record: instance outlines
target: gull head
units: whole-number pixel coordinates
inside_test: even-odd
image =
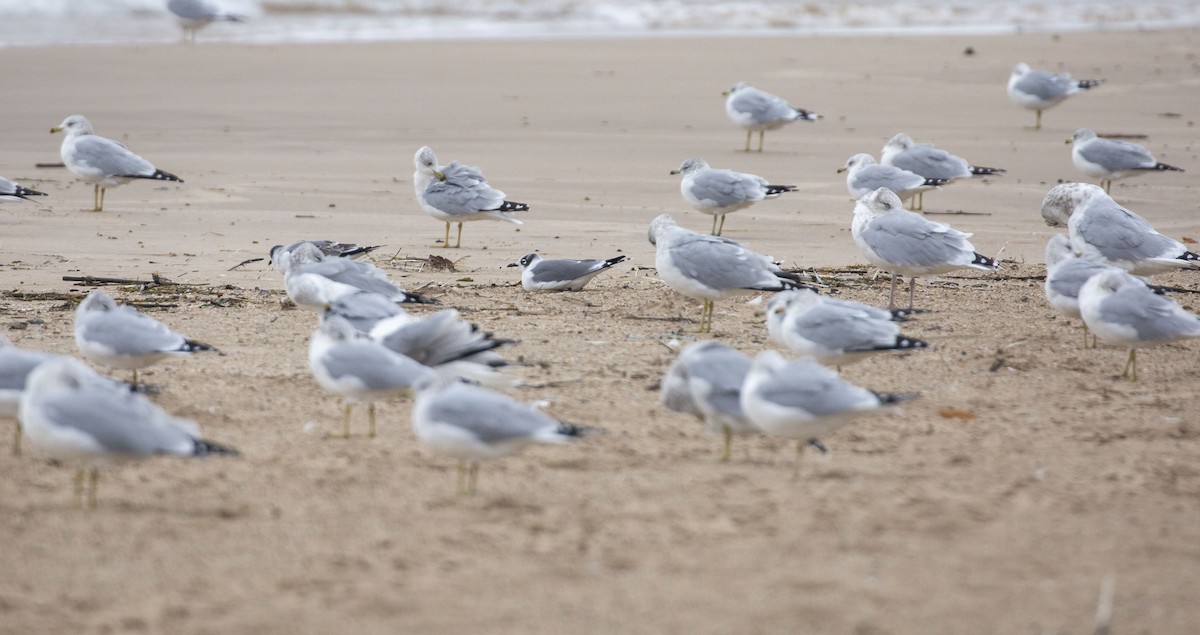
[[[709,167],[709,164],[703,159],[694,157],[686,160],[676,169],[669,173],[673,175],[680,174],[688,175]]]
[[[899,151],[907,150],[914,145],[914,141],[910,136],[903,132],[899,132],[890,139],[884,146],[885,150],[890,148]]]
[[[438,170],[437,157],[431,148],[427,146],[423,146],[414,154],[414,165],[417,172],[436,177],[439,181],[444,179],[444,174]]]
[[[97,289],[89,293],[79,305],[77,309],[77,315],[89,312],[105,312],[115,310],[118,306],[114,300],[104,291]]]
[[[50,133],[64,132],[68,137],[93,134],[93,129],[89,121],[83,115],[72,115],[64,119],[61,124],[50,129]]]
[[[1130,285],[1144,287],[1145,283],[1132,275],[1122,270],[1115,269],[1093,275],[1082,287],[1079,296],[1082,302],[1086,295],[1091,302],[1099,302],[1116,293],[1125,287]]]
[[[1080,128],[1072,135],[1071,139],[1067,140],[1066,143],[1069,144],[1073,143],[1077,145],[1083,142],[1097,137],[1096,133],[1092,130],[1087,128]]]
[[[76,359],[66,356],[58,356],[40,364],[29,374],[26,383],[25,394],[40,395],[50,392],[65,391],[77,391],[91,384],[93,380],[98,379],[95,372]]]
[[[661,214],[652,221],[649,226],[649,242],[653,245],[657,245],[657,240],[665,232],[672,228],[678,227],[678,225],[670,215],[666,214]]]
[[[865,212],[872,216],[876,216],[892,212],[903,210],[903,203],[896,193],[885,187],[881,187],[862,196],[856,204],[854,211],[857,215],[861,211]]]
[[[750,87],[749,83],[742,81],[744,82],[738,82],[726,91],[721,94],[728,96],[735,94],[739,90]]]
[[[1066,260],[1074,258],[1078,255],[1071,244],[1069,238],[1063,234],[1056,234],[1048,240],[1045,250],[1045,263],[1047,270]]]
[[[1076,211],[1080,210],[1092,201],[1108,197],[1100,187],[1085,183],[1066,183],[1055,186],[1047,193],[1042,202],[1041,214],[1046,224],[1053,227],[1067,226],[1069,217]]]
[[[1031,71],[1031,67],[1027,64],[1022,62],[1017,64],[1014,68],[1012,72],[1011,77],[1018,78],[1023,76]]]
[[[838,173],[847,172],[853,173],[867,166],[876,164],[877,162],[872,155],[865,153],[859,153],[850,157],[842,167],[837,170]]]
[[[523,256],[516,262],[508,264],[508,267],[520,267],[522,271],[542,260],[541,256],[535,253],[530,253]]]

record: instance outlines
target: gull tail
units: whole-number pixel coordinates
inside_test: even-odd
[[[15,186],[15,191],[8,195],[27,200],[29,196],[47,196],[47,194],[45,193],[20,186]]]
[[[769,197],[777,196],[783,193],[797,191],[797,187],[789,185],[766,185],[766,196]]]
[[[357,245],[344,251],[340,251],[338,255],[342,257],[355,258],[359,256],[368,254],[382,247],[382,245],[366,246],[357,246]]]
[[[919,397],[919,393],[912,392],[904,393],[884,393],[871,391],[879,400],[881,405],[898,405],[905,402],[913,400]]]
[[[1006,173],[1006,170],[1001,168],[995,168],[979,166],[969,166],[972,176],[980,176],[997,175]]]
[[[559,426],[554,432],[556,436],[565,437],[581,438],[583,437],[601,435],[606,433],[605,429],[597,427],[585,426],[563,422],[559,422]]]
[[[506,212],[512,212],[527,211],[531,208],[528,204],[506,200],[502,202],[501,206],[491,211]]]
[[[394,300],[396,303],[405,304],[428,304],[432,305],[441,303],[437,299],[419,294],[406,292],[402,292],[401,298]]]
[[[930,346],[924,341],[902,335],[898,335],[895,342],[888,348],[892,350],[926,349]]]
[[[185,338],[183,345],[176,352],[189,353],[206,352],[210,351],[220,353],[220,352],[216,347],[203,343]]]
[[[627,260],[627,256],[622,255],[607,259],[606,259],[601,269],[606,269]]]
[[[240,456],[240,454],[236,449],[200,439],[193,439],[194,445],[192,455],[198,457],[213,455]]]
[[[975,252],[973,261],[968,265],[974,268],[989,270],[997,270],[999,265],[996,260],[987,257]]]
[[[823,116],[815,112],[793,107],[795,111],[797,121],[798,120],[815,121],[823,118]]]
[[[1087,90],[1095,87],[1099,85],[1106,80],[1100,79],[1086,79],[1084,80],[1078,80],[1077,85],[1079,89]]]
[[[937,178],[927,178],[922,185],[932,187],[938,187],[947,183],[951,181],[951,179]]]
[[[175,175],[165,171],[156,169],[152,174],[146,175],[129,175],[129,178],[138,178],[154,180],[173,181],[183,183],[183,180]]]
[[[1150,170],[1163,171],[1179,171],[1181,172],[1186,171],[1181,168],[1167,164],[1159,162],[1152,167],[1144,169]]]

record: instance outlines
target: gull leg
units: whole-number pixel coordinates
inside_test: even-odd
[[[463,495],[466,493],[465,488],[465,484],[467,469],[467,465],[466,461],[459,461],[456,469],[457,473],[456,484],[456,495]]]
[[[719,462],[726,463],[730,461],[731,450],[732,430],[727,426],[723,426],[722,429],[724,440],[723,452],[720,458]]]
[[[1041,124],[1042,112],[1039,108],[1036,112],[1036,118],[1035,129],[1040,130],[1041,128]]]
[[[445,227],[445,235],[443,243],[443,248],[450,248],[449,241],[449,236],[450,232],[451,224],[450,222],[446,222]]]
[[[343,429],[342,438],[347,439],[350,437],[350,425],[352,405],[348,402],[345,402],[343,410]]]
[[[463,223],[459,221],[457,228],[457,237],[456,241],[455,248],[460,248],[461,244],[461,236],[463,227]]]
[[[93,467],[90,472],[89,484],[90,484],[88,500],[88,505],[89,509],[96,509],[97,505],[97,492],[98,488],[99,472],[98,468]]]
[[[1127,362],[1120,377],[1124,378],[1127,377],[1132,381],[1137,381],[1136,366],[1136,349],[1130,348]]]
[[[897,275],[893,272],[891,276],[891,283],[889,295],[889,311],[894,309],[894,296],[897,285]]]
[[[715,234],[716,236],[720,236],[722,234],[724,221],[725,219],[725,215],[720,215],[720,223]],[[714,216],[714,220],[716,219]]]
[[[909,303],[908,310],[914,310],[914,304],[915,282],[915,276],[910,277],[909,292]]]
[[[470,495],[474,495],[477,490],[477,484],[479,468],[479,462],[470,462],[468,465],[468,480],[467,493]]]
[[[749,152],[750,150],[752,131],[747,129],[747,135],[746,142],[744,150],[745,152]]]
[[[1110,194],[1111,184],[1112,186],[1112,179],[1104,180],[1103,179],[1102,184],[1105,190],[1106,194]]]
[[[100,204],[99,195],[100,187],[97,183],[94,186],[93,209],[90,211],[100,211]]]
[[[22,429],[19,420],[16,425],[16,432],[14,438],[13,449],[12,451],[14,456],[21,456]]]
[[[106,189],[105,187],[101,187],[99,197],[99,204],[96,211],[103,211],[103,208],[105,199]]]
[[[706,299],[703,302],[703,307],[700,322],[700,326],[698,332],[703,333],[711,332],[713,308],[713,301]]]
[[[139,381],[138,372],[136,368],[132,372],[132,387],[136,389],[138,385]]]
[[[375,409],[375,405],[373,402],[368,405],[369,425],[369,437],[374,438],[376,435],[376,426]]]
[[[1082,325],[1084,339],[1084,343],[1083,347],[1085,350],[1092,347],[1089,344],[1089,330],[1086,324]]]
[[[717,231],[717,215],[714,214],[713,219],[712,228],[709,232],[713,235],[719,235]]]
[[[759,130],[759,137],[758,152],[762,152],[763,150],[765,130]]]
[[[85,468],[77,468],[74,479],[74,493],[77,506],[82,507],[83,505],[84,482],[85,476]]]
[[[917,195],[917,200],[916,209],[919,211],[923,211],[923,192],[919,192]]]
[[[797,442],[796,459],[794,466],[793,475],[794,480],[799,478],[801,461],[808,441],[798,440]]]

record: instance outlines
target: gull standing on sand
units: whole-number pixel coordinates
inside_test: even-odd
[[[733,122],[747,130],[746,144],[744,150],[749,153],[752,132],[759,131],[758,152],[763,151],[763,139],[766,130],[773,130],[795,121],[815,121],[822,118],[820,114],[791,106],[787,101],[777,96],[755,88],[744,82],[739,82],[729,89],[725,106],[727,114]]]
[[[61,148],[61,157],[66,168],[83,181],[94,185],[94,211],[103,211],[104,197],[107,189],[117,187],[135,179],[184,182],[179,177],[159,169],[121,144],[95,134],[89,121],[81,115],[68,116],[59,126],[52,127],[50,133],[63,132],[65,136]]]
[[[845,165],[837,170],[838,173],[847,172],[846,182],[848,191],[856,200],[881,187],[893,191],[903,201],[908,201],[915,195],[938,187],[949,182],[947,178],[927,178],[913,172],[889,165],[879,165],[871,154],[860,153],[852,156],[846,161]]]
[[[1087,281],[1097,274],[1119,269],[1099,260],[1077,255],[1074,250],[1068,237],[1062,234],[1055,234],[1047,243],[1045,251],[1045,261],[1047,272],[1044,287],[1045,296],[1051,307],[1065,316],[1076,319],[1082,319],[1079,301],[1080,290]],[[1087,327],[1084,323],[1084,348],[1088,348]]]
[[[857,303],[826,298],[811,288],[781,292],[770,299],[767,309],[767,328],[772,340],[802,356],[809,356],[823,363],[837,366],[853,363],[875,354],[927,348],[928,343],[900,334],[900,328],[890,312]]]
[[[419,441],[432,452],[458,459],[457,493],[462,494],[475,494],[480,461],[509,455],[532,443],[563,444],[602,431],[562,422],[528,405],[492,391],[443,378],[423,380],[415,386],[416,397],[411,416],[412,427]]]
[[[1080,128],[1067,143],[1072,144],[1071,156],[1075,167],[1086,175],[1099,179],[1101,185],[1106,193],[1110,193],[1113,180],[1125,178],[1135,174],[1156,171],[1185,171],[1181,168],[1159,162],[1145,147],[1127,142],[1102,138],[1089,128]]]
[[[19,405],[29,375],[37,366],[57,356],[50,353],[20,348],[14,345],[6,338],[0,335],[0,414],[17,420],[12,452],[15,456],[21,454],[21,428],[18,417]]]
[[[490,186],[479,168],[465,165],[455,161],[445,166],[438,165],[436,155],[427,145],[419,149],[414,156],[414,185],[418,202],[428,214],[447,223],[443,247],[449,248],[449,235],[451,222],[458,222],[458,231],[455,249],[461,246],[462,222],[478,220],[499,220],[517,224],[523,224],[521,220],[508,216],[510,212],[526,211],[530,209],[527,204],[505,200],[505,193]]]
[[[27,197],[34,196],[45,196],[48,194],[23,187],[18,184],[3,177],[0,177],[0,201],[32,200]]]
[[[593,278],[602,272],[626,260],[626,256],[622,255],[605,260],[591,259],[544,259],[536,253],[529,253],[514,263],[510,263],[507,267],[520,267],[522,287],[527,291],[580,291]]]
[[[1005,169],[976,166],[962,158],[937,148],[931,144],[917,144],[910,136],[903,132],[898,132],[884,145],[881,152],[880,164],[909,171],[929,179],[946,179],[950,181],[969,178],[1005,174]],[[917,209],[923,209],[923,192],[918,192]]]
[[[297,305],[323,313],[330,303],[346,295],[364,291],[382,294],[394,302],[403,303],[436,304],[436,300],[419,294],[409,293],[388,279],[386,272],[370,263],[342,257],[326,257],[317,246],[309,243],[302,243],[275,259],[276,267],[284,271],[286,288],[289,296]]]
[[[168,0],[166,4],[167,9],[172,13],[183,31],[183,43],[195,43],[197,31],[213,22],[222,21],[239,22],[243,20],[243,16],[224,11],[214,4],[205,0]]]
[[[1041,129],[1042,111],[1054,106],[1071,96],[1099,85],[1105,80],[1074,80],[1068,73],[1056,74],[1045,71],[1031,69],[1026,63],[1019,63],[1014,68],[1007,83],[1007,90],[1009,97],[1016,105],[1037,111],[1035,129]]]
[[[901,200],[890,190],[882,187],[860,198],[855,206],[852,227],[853,238],[863,254],[871,264],[892,273],[892,278],[888,309],[894,309],[894,295],[899,277],[910,276],[908,309],[912,310],[916,277],[940,274],[964,268],[994,271],[999,267],[994,260],[977,253],[968,239],[972,234],[962,232],[942,223],[933,222],[918,214],[903,210]]]
[[[320,325],[311,338],[308,357],[310,369],[316,382],[324,389],[344,398],[342,438],[349,438],[352,404],[368,402],[369,436],[373,438],[376,434],[375,401],[407,396],[416,381],[434,374],[433,370],[407,357],[391,351],[357,330],[346,319],[334,314],[328,314],[322,317]]]
[[[120,306],[105,292],[99,289],[91,291],[77,307],[74,326],[77,348],[82,356],[96,363],[112,369],[132,370],[132,386],[138,386],[138,370],[151,365],[167,357],[185,357],[197,352],[216,351],[212,346],[195,341],[173,331],[163,323],[128,306]]]
[[[1129,347],[1129,355],[1121,376],[1137,381],[1136,349],[1200,336],[1200,318],[1188,312],[1166,296],[1157,294],[1142,281],[1120,270],[1098,273],[1084,284],[1079,295],[1079,304],[1083,320],[1090,331],[1100,340],[1110,344]]]
[[[879,393],[854,385],[841,379],[837,373],[808,358],[803,358],[789,362],[776,352],[767,350],[756,357],[747,375],[740,397],[742,409],[752,424],[770,436],[798,439],[796,472],[806,443],[825,453],[826,449],[819,440],[863,415],[890,411],[892,406],[913,399],[917,395]]]
[[[720,434],[723,438],[723,449],[719,462],[729,462],[733,435],[749,435],[761,432],[745,418],[740,401],[740,393],[752,360],[744,354],[726,345],[710,340],[691,343],[682,350],[669,367],[661,380],[660,397],[662,405],[670,411],[691,414],[704,423],[712,434]]]
[[[784,272],[767,257],[748,250],[730,239],[692,232],[681,227],[668,214],[662,214],[653,220],[649,229],[649,241],[656,246],[656,266],[658,275],[668,287],[687,297],[703,301],[699,332],[711,332],[714,301],[738,295],[763,291],[780,291],[801,287],[799,275]]]
[[[43,363],[31,372],[20,402],[20,419],[26,435],[33,446],[55,458],[80,465],[75,476],[75,495],[82,501],[85,471],[90,470],[89,507],[96,507],[99,468],[120,462],[163,454],[196,457],[217,454],[237,456],[236,450],[200,439],[196,422],[171,416],[144,396],[97,375],[76,359],[59,357]]]
[[[783,193],[796,191],[797,187],[789,185],[771,185],[764,177],[725,169],[712,169],[702,158],[689,158],[670,174],[682,174],[681,193],[686,202],[699,211],[713,216],[712,235],[721,235],[726,214],[742,209],[767,198],[776,198]]]
[[[1200,269],[1200,254],[1190,252],[1184,244],[1157,232],[1146,219],[1119,205],[1099,187],[1084,183],[1067,183],[1054,186],[1043,199],[1041,214],[1046,224],[1055,227],[1066,226],[1074,251],[1084,256],[1099,260],[1138,276],[1148,276],[1180,269]]]

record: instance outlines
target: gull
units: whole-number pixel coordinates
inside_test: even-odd
[[[125,184],[134,179],[184,182],[179,177],[159,169],[121,144],[95,134],[89,121],[81,115],[68,116],[59,126],[51,128],[50,133],[64,132],[64,138],[61,148],[61,157],[66,168],[83,181],[94,185],[94,211],[103,211],[105,190]]]
[[[1153,275],[1180,269],[1200,269],[1200,254],[1189,251],[1184,244],[1157,232],[1146,219],[1119,205],[1098,186],[1082,183],[1067,183],[1054,186],[1043,199],[1041,214],[1047,225],[1057,227],[1066,226],[1074,250],[1081,255],[1102,261],[1136,275]]]
[[[927,178],[954,180],[1004,174],[1005,169],[976,166],[962,158],[937,148],[931,144],[917,144],[907,133],[899,132],[890,139],[882,148],[879,164],[900,168]],[[923,209],[923,192],[918,192],[917,210]]]
[[[826,298],[811,288],[781,292],[770,299],[767,310],[767,328],[772,340],[799,355],[812,357],[820,362],[839,366],[859,361],[874,354],[927,348],[928,344],[923,341],[900,334],[900,329],[890,312],[854,302]]]
[[[1054,106],[1071,96],[1099,85],[1105,80],[1074,80],[1068,73],[1056,74],[1045,71],[1031,69],[1026,63],[1019,63],[1014,68],[1007,84],[1008,96],[1016,105],[1037,111],[1035,129],[1040,129],[1042,111]]]
[[[1106,193],[1110,192],[1113,180],[1123,178],[1140,173],[1154,171],[1185,171],[1180,168],[1160,162],[1143,146],[1121,141],[1102,138],[1089,128],[1080,128],[1067,143],[1072,144],[1072,160],[1076,168],[1088,176],[1099,179]]]
[[[455,377],[493,387],[512,387],[521,384],[519,379],[501,373],[497,371],[509,363],[493,351],[499,348],[517,341],[508,339],[498,339],[491,333],[483,331],[476,325],[462,319],[457,309],[447,309],[421,318],[399,315],[381,320],[369,331],[370,338],[391,351]]]
[[[21,348],[13,345],[8,339],[0,335],[0,415],[17,419],[20,400],[27,382],[27,378],[34,368],[46,361],[55,358],[55,354]],[[15,456],[21,454],[21,427],[18,419],[16,428],[12,452]]]
[[[449,235],[451,222],[458,222],[458,231],[455,249],[461,246],[462,222],[478,220],[501,220],[516,224],[524,224],[507,213],[530,210],[527,204],[505,200],[504,192],[491,187],[479,168],[465,165],[455,161],[445,166],[438,165],[436,155],[426,146],[419,149],[414,156],[415,171],[413,179],[418,203],[428,214],[446,223],[446,233],[442,247],[449,248]]]
[[[822,118],[820,114],[791,106],[784,99],[753,87],[745,82],[738,82],[726,92],[726,112],[733,122],[747,130],[746,144],[744,150],[749,153],[751,136],[754,131],[759,131],[758,152],[763,150],[763,138],[766,130],[773,130],[795,121],[815,121]]]
[[[763,291],[779,291],[801,287],[799,275],[784,272],[767,257],[748,250],[730,239],[697,233],[682,228],[668,214],[662,214],[653,220],[649,229],[649,241],[656,246],[656,266],[659,277],[672,289],[687,297],[704,301],[699,331],[711,332],[714,301],[738,295]]]
[[[355,259],[373,252],[383,245],[365,246],[349,243],[319,239],[298,241],[285,245],[274,245],[269,252],[269,261],[280,273],[284,273],[286,257],[301,245],[306,243],[315,246],[325,257],[342,257]]]
[[[172,330],[161,322],[128,306],[120,306],[103,290],[92,290],[77,307],[74,327],[76,344],[81,356],[111,369],[132,370],[132,386],[138,386],[138,370],[151,365],[167,357],[185,357],[197,352],[216,351],[214,347],[190,339]]]
[[[412,427],[419,441],[429,450],[458,460],[457,492],[461,494],[475,494],[480,461],[511,455],[531,443],[566,444],[584,436],[599,433],[600,430],[562,422],[528,405],[487,389],[441,378],[423,380],[415,386],[416,397],[411,416]]]
[[[307,243],[303,243],[276,259],[277,265],[285,272],[285,285],[292,300],[300,305],[322,313],[331,302],[345,295],[362,291],[368,291],[384,295],[394,302],[405,303],[436,304],[436,300],[414,293],[409,293],[391,281],[383,270],[369,263],[342,257],[325,256],[317,246]]]
[[[45,196],[48,194],[23,187],[18,184],[3,177],[0,177],[0,201],[32,200],[27,197],[34,196]]]
[[[68,357],[57,357],[41,364],[30,373],[19,407],[20,422],[31,444],[52,457],[80,465],[75,476],[76,497],[82,498],[85,473],[90,470],[89,507],[96,508],[99,468],[120,462],[162,454],[196,457],[212,455],[238,455],[237,450],[200,439],[196,422],[170,415],[142,395],[97,375],[79,361]]]
[[[196,32],[200,29],[216,21],[241,22],[245,17],[223,11],[215,5],[205,0],[169,0],[166,4],[167,8],[175,17],[183,31],[183,43],[191,42],[195,44]]]
[[[1166,296],[1157,294],[1142,281],[1120,270],[1099,273],[1087,281],[1080,290],[1079,304],[1082,317],[1089,330],[1102,342],[1129,348],[1128,359],[1121,376],[1137,381],[1136,350],[1178,340],[1200,337],[1200,318],[1188,312]]]
[[[522,287],[527,291],[579,291],[596,276],[602,272],[626,260],[626,256],[622,255],[604,260],[592,259],[545,259],[534,252],[523,256],[516,262],[507,267],[520,267]]]
[[[1051,307],[1065,316],[1076,319],[1082,319],[1079,301],[1079,294],[1082,287],[1091,277],[1100,273],[1119,269],[1097,259],[1079,256],[1074,251],[1069,238],[1065,235],[1055,234],[1047,243],[1045,251],[1045,260],[1047,271],[1044,287],[1045,296]],[[1084,347],[1088,348],[1087,327],[1084,323]]]
[[[944,178],[927,178],[913,172],[889,165],[879,165],[871,154],[860,153],[851,156],[837,172],[846,172],[847,190],[856,200],[879,188],[886,188],[894,192],[904,202],[916,195],[938,187],[950,181]]]
[[[316,381],[323,389],[340,396],[345,400],[343,411],[343,438],[349,438],[352,404],[364,402],[368,403],[369,437],[376,436],[375,401],[409,395],[413,384],[423,378],[434,374],[433,370],[412,359],[389,350],[357,330],[347,321],[338,315],[326,314],[311,339],[308,358],[310,369]]]
[[[725,169],[712,169],[702,158],[689,158],[670,174],[682,174],[681,195],[694,209],[713,216],[712,235],[721,235],[726,214],[745,208],[756,202],[769,198],[776,198],[783,193],[796,191],[797,187],[789,185],[771,185],[764,177]]]
[[[914,398],[916,394],[899,394],[879,393],[846,382],[835,372],[806,357],[788,362],[777,351],[762,351],[755,358],[747,375],[740,396],[742,409],[751,423],[767,435],[798,439],[796,472],[799,468],[799,461],[806,444],[826,451],[820,439],[863,415],[890,411],[892,406]]]
[[[727,463],[730,459],[732,436],[760,433],[744,416],[739,397],[751,360],[748,356],[726,345],[710,340],[692,343],[683,349],[669,367],[661,380],[660,395],[662,405],[669,410],[692,415],[704,423],[712,434],[720,434],[723,438],[723,450],[719,460]]]
[[[893,273],[889,298],[889,309],[894,309],[894,295],[899,276],[910,276],[908,309],[912,310],[916,277],[929,276],[964,268],[994,271],[999,267],[996,261],[977,253],[968,239],[972,234],[962,232],[942,223],[933,222],[918,214],[904,210],[898,196],[889,189],[882,187],[860,198],[855,206],[852,227],[852,237],[870,264]]]

